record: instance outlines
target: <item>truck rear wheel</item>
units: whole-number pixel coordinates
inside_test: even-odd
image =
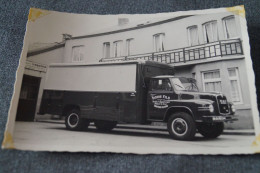
[[[99,131],[111,131],[117,124],[117,122],[115,121],[108,121],[100,120],[96,120],[94,123],[96,127]]]
[[[170,135],[173,139],[182,140],[191,140],[194,138],[196,131],[196,125],[192,117],[188,113],[182,112],[178,112],[173,114],[172,114],[169,119],[167,125],[168,131]]]
[[[205,137],[206,138],[207,138],[211,139],[216,138],[221,135],[224,129],[224,123],[222,122],[219,123],[209,124],[204,123],[200,124],[199,124],[197,128],[199,133]]]
[[[81,118],[80,115],[80,111],[78,109],[74,109],[70,111],[69,110],[66,114],[65,123],[67,129],[77,131],[87,129],[89,125],[89,121],[86,119]]]

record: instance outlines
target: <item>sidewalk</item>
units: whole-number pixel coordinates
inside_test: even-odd
[[[154,131],[167,131],[166,123],[164,123],[166,125],[163,125],[163,123],[160,124],[162,125],[148,125],[130,124],[118,124],[116,128],[129,129],[149,130]],[[254,129],[224,129],[223,135],[253,135],[255,134]],[[50,119],[48,120],[39,120],[36,122],[48,123],[65,124],[65,120],[56,120]],[[92,126],[94,126],[93,122],[91,125]]]

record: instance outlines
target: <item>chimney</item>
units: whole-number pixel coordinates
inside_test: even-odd
[[[62,34],[63,38],[62,37],[62,41],[64,41],[68,40],[72,38],[72,35],[68,34],[64,33],[66,34]]]
[[[121,26],[125,25],[129,23],[129,19],[127,18],[118,18],[118,25]]]

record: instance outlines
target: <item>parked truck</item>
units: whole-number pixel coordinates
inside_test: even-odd
[[[167,128],[170,135],[173,139],[182,140],[192,140],[197,131],[207,138],[216,138],[223,132],[224,126],[224,122],[232,122],[236,120],[235,115],[235,108],[233,104],[227,101],[227,98],[221,93],[199,92],[194,80],[187,78],[174,76],[174,67],[166,64],[152,61],[130,61],[126,62],[107,63],[89,64],[52,64],[49,66],[45,83],[45,87],[42,98],[39,114],[51,114],[65,116],[65,120],[66,128],[70,130],[81,130],[88,127],[90,122],[94,122],[97,129],[101,131],[110,131],[119,123],[151,124],[153,122],[163,122],[167,123]]]

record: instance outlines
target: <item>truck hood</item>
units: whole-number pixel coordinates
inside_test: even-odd
[[[223,97],[223,94],[218,92],[195,92],[183,91],[179,93],[179,98],[182,100],[186,100],[193,99],[197,100],[198,99],[202,99],[215,101],[217,96],[219,96]]]
[[[179,100],[183,100],[189,101],[187,100],[193,101],[199,104],[202,104],[202,102],[207,102],[213,104],[215,110],[216,110],[221,114],[225,114],[229,113],[228,104],[227,98],[222,93],[212,92],[193,92],[183,91],[179,93]]]

